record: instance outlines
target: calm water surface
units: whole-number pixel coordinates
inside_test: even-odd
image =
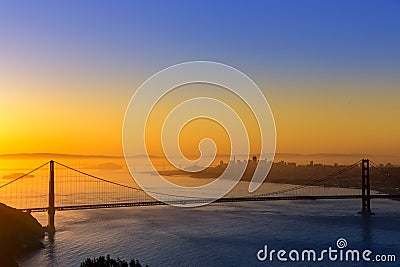
[[[214,204],[197,208],[176,208],[167,206],[126,208],[59,212],[55,215],[57,231],[53,240],[45,238],[45,248],[19,260],[20,266],[77,266],[86,258],[109,254],[113,257],[119,257],[127,260],[134,258],[150,266],[399,266],[400,260],[400,202],[388,200],[373,200],[372,205],[376,216],[364,217],[357,214],[360,207],[360,200],[313,200],[309,201],[290,201],[231,203]],[[378,254],[396,254],[398,263],[347,263],[341,262],[299,263],[259,262],[255,254],[266,244],[273,249],[310,249],[321,250],[331,246],[336,248],[337,238],[346,238],[349,248],[360,249],[369,249]],[[45,224],[47,215],[38,213],[36,217]]]

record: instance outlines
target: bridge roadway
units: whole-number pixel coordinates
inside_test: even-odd
[[[325,199],[329,200],[346,199],[361,199],[363,195],[323,195],[309,196],[306,195],[302,196],[265,196],[243,197],[236,197],[222,198],[215,201],[213,203],[243,202],[265,201],[284,200],[312,200]],[[109,208],[130,207],[145,206],[166,205],[166,203],[159,201],[154,201],[122,203],[99,204],[81,205],[61,206],[55,208],[56,211],[76,210],[93,209]],[[370,198],[373,199],[393,199],[400,200],[400,194],[391,195],[389,194],[378,194],[376,195],[371,195]],[[178,204],[182,204],[201,203],[209,202],[208,199],[196,199],[194,200],[185,200],[171,201],[170,203]],[[48,211],[48,206],[43,208],[25,208],[20,210],[28,212],[44,212]]]

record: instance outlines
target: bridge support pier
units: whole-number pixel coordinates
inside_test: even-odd
[[[54,161],[50,161],[50,170],[49,189],[49,197],[48,216],[48,224],[45,230],[49,233],[54,233],[55,231],[55,199],[54,180]]]
[[[372,215],[370,204],[371,197],[370,194],[370,179],[369,164],[369,160],[367,159],[362,159],[362,205],[362,209],[359,213],[363,215]]]

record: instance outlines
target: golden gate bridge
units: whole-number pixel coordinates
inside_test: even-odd
[[[165,203],[157,200],[148,195],[143,189],[125,183],[108,180],[79,170],[55,161],[50,161],[0,186],[0,202],[26,212],[48,212],[48,220],[47,231],[55,232],[55,211],[127,207],[142,206],[165,205]],[[370,166],[385,175],[390,175],[387,171],[368,159],[363,159],[344,167],[336,172],[311,182],[306,185],[296,185],[280,190],[261,194],[239,195],[228,195],[213,202],[271,201],[277,200],[356,199],[361,199],[362,208],[360,213],[366,215],[372,214],[370,205],[371,199],[400,199],[400,194],[385,194],[371,189],[370,176]],[[351,170],[361,167],[360,187],[355,188],[325,186],[324,182],[342,178]],[[182,204],[205,203],[210,201],[206,198],[178,195],[169,195],[161,192],[153,191],[152,194],[170,197],[170,203]]]

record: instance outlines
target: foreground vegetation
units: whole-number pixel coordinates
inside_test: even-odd
[[[89,258],[85,260],[85,261],[81,263],[80,267],[142,267],[142,266],[137,259],[136,262],[133,258],[129,263],[124,260],[122,260],[118,258],[116,259],[110,258],[110,255],[105,256],[107,257],[101,256],[99,258],[95,258],[91,259]],[[144,266],[148,267],[148,264]]]

